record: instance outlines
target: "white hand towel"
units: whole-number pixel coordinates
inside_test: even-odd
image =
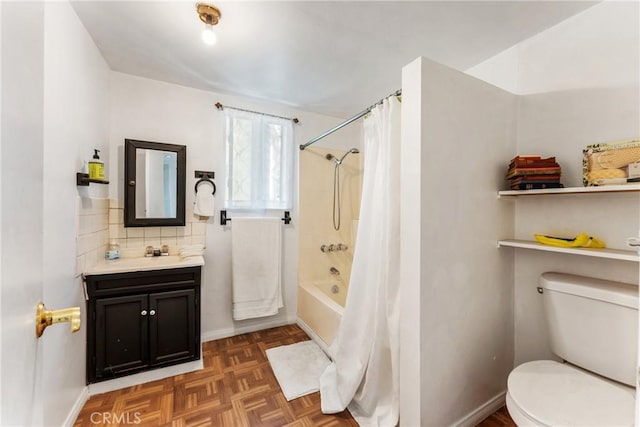
[[[280,218],[248,218],[234,217],[232,223],[232,264],[233,316],[234,320],[240,320],[275,315],[283,305],[281,290],[281,238],[282,230]]]
[[[205,216],[210,217],[214,215],[214,209],[215,207],[213,191],[213,186],[210,182],[204,181],[197,185],[197,190],[194,205],[194,214],[201,216]]]

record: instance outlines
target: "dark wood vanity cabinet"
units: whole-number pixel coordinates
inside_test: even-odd
[[[88,299],[87,383],[93,383],[150,369],[200,359],[200,284],[201,266],[174,269],[93,275],[85,277]]]

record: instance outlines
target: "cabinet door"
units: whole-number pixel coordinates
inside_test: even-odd
[[[149,294],[150,361],[151,365],[166,364],[198,357],[197,347],[200,341],[196,335],[197,331],[196,324],[196,294],[194,289],[181,290]]]
[[[131,296],[97,299],[96,306],[96,378],[107,378],[126,374],[131,371],[137,371],[149,365],[148,350],[148,300],[147,295],[135,295]]]

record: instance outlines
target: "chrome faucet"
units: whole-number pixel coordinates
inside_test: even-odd
[[[331,244],[327,245],[325,244],[321,245],[320,250],[324,253],[328,252],[341,251],[346,251],[348,248],[348,246],[344,244],[340,243],[336,244]]]
[[[331,267],[329,271],[330,271],[330,274],[335,275],[340,275],[340,274],[339,270],[334,267]]]

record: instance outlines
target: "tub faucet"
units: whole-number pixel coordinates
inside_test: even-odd
[[[339,270],[334,267],[331,267],[329,271],[330,271],[330,274],[335,275],[340,275],[340,274]]]

